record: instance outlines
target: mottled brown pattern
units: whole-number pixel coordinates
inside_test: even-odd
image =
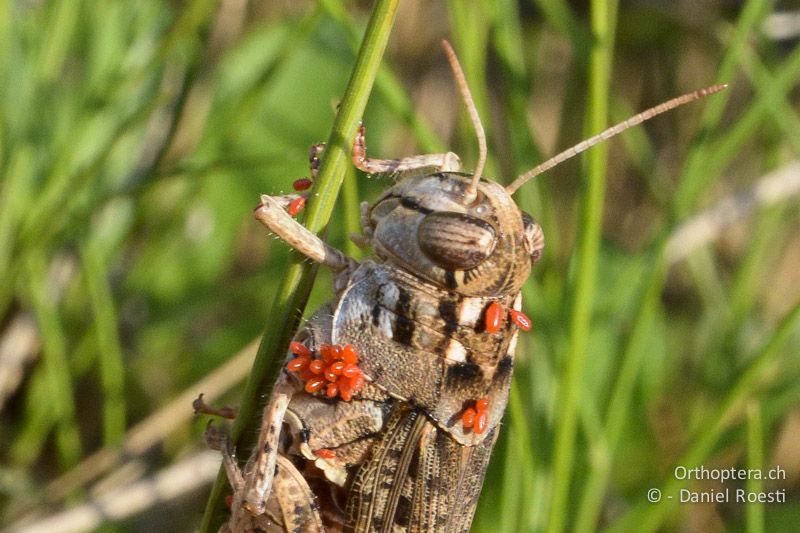
[[[461,444],[476,444],[486,436],[463,430],[457,422],[457,418],[466,403],[480,397],[491,397],[489,430],[498,424],[506,405],[511,376],[509,371],[497,372],[500,361],[506,356],[516,328],[509,322],[504,330],[495,334],[475,331],[480,321],[466,324],[452,324],[441,317],[442,302],[449,302],[455,314],[468,299],[489,303],[490,298],[470,297],[435,289],[432,285],[382,264],[365,261],[353,275],[351,285],[342,295],[334,314],[335,342],[350,343],[372,355],[363,362],[364,372],[391,395],[418,406]],[[397,296],[404,292],[413,295],[404,318],[415,324],[408,343],[397,342],[395,335],[398,316]],[[445,347],[451,342],[461,342],[467,356],[464,362],[445,360]],[[510,308],[517,294],[498,299]]]

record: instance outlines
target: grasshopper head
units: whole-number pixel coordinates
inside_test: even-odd
[[[473,181],[469,174],[444,172],[432,174],[408,176],[386,191],[370,209],[369,218],[373,248],[379,257],[441,287],[471,296],[498,296],[517,293],[530,273],[531,266],[540,256],[544,243],[541,229],[530,216],[521,212],[503,187],[491,181],[480,180],[475,194],[467,193]]]

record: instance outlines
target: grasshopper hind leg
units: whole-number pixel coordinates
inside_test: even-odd
[[[256,516],[246,513],[232,519],[219,531],[234,533],[244,531],[250,532],[279,533],[291,532],[306,533],[320,533],[332,530],[323,525],[316,498],[308,483],[287,457],[280,455],[277,460],[273,483],[274,493],[265,503],[264,513]]]
[[[210,447],[221,451],[223,455],[223,464],[234,492],[231,502],[231,519],[219,529],[220,533],[254,532],[273,533],[283,533],[289,531],[301,533],[318,533],[326,531],[323,525],[315,495],[302,475],[287,457],[277,454],[271,478],[271,490],[263,494],[259,512],[254,514],[249,509],[247,485],[261,474],[252,468],[252,463],[258,463],[259,456],[268,452],[261,449],[242,472],[231,449],[228,437],[210,425],[206,432],[206,440]]]
[[[336,508],[335,495],[324,490],[333,488],[319,483],[319,479],[306,474],[310,464],[296,457],[290,457],[281,452],[276,453],[268,447],[259,448],[244,468],[240,468],[232,451],[227,437],[210,426],[205,435],[209,446],[222,451],[225,470],[234,491],[230,504],[231,516],[228,522],[219,529],[220,533],[257,532],[270,533],[316,533],[341,531],[344,513]],[[274,466],[270,468],[269,487],[265,486],[265,472],[259,465],[269,464],[274,460]],[[247,488],[254,485],[257,489]]]
[[[461,166],[460,160],[456,154],[451,152],[436,154],[429,154],[413,156],[399,159],[384,159],[368,158],[366,151],[365,129],[362,123],[357,132],[352,151],[352,163],[360,170],[368,174],[390,174],[397,175],[411,171],[423,171],[428,170],[446,172],[455,172],[460,170]]]

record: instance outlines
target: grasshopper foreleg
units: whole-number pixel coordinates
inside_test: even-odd
[[[275,197],[267,195],[261,195],[261,204],[255,209],[255,217],[289,245],[310,259],[331,268],[335,272],[341,272],[354,267],[355,263],[339,250],[330,246],[291,217],[286,211],[284,207],[286,197]]]

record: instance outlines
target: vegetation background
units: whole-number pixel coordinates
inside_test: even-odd
[[[451,38],[466,71],[490,140],[488,175],[506,183],[542,159],[635,112],[684,92],[719,82],[730,83],[728,91],[670,113],[536,179],[515,196],[544,226],[547,250],[525,289],[525,308],[535,327],[521,342],[510,409],[490,467],[473,531],[495,532],[580,530],[787,531],[800,521],[800,166],[800,91],[800,12],[773,1],[590,2],[493,0],[484,2],[403,0],[365,116],[370,153],[390,157],[451,149],[471,168],[477,147],[438,42]],[[288,192],[294,179],[307,175],[307,147],[328,137],[373,2],[224,0],[120,2],[23,0],[0,3],[0,515],[0,526],[15,531],[193,531],[198,525],[220,458],[203,445],[204,420],[192,418],[190,401],[203,391],[214,404],[237,405],[262,330],[285,327],[268,314],[289,260],[286,246],[270,237],[250,216],[261,192]],[[387,182],[349,173],[327,232],[329,241],[357,255],[345,236],[357,227],[357,202],[374,198]],[[679,489],[718,489],[786,490],[786,504],[677,504]],[[677,481],[674,466],[717,468],[784,468],[783,481]],[[312,311],[330,295],[330,277],[320,271],[307,306]],[[664,491],[659,505],[646,501],[651,487]]]

